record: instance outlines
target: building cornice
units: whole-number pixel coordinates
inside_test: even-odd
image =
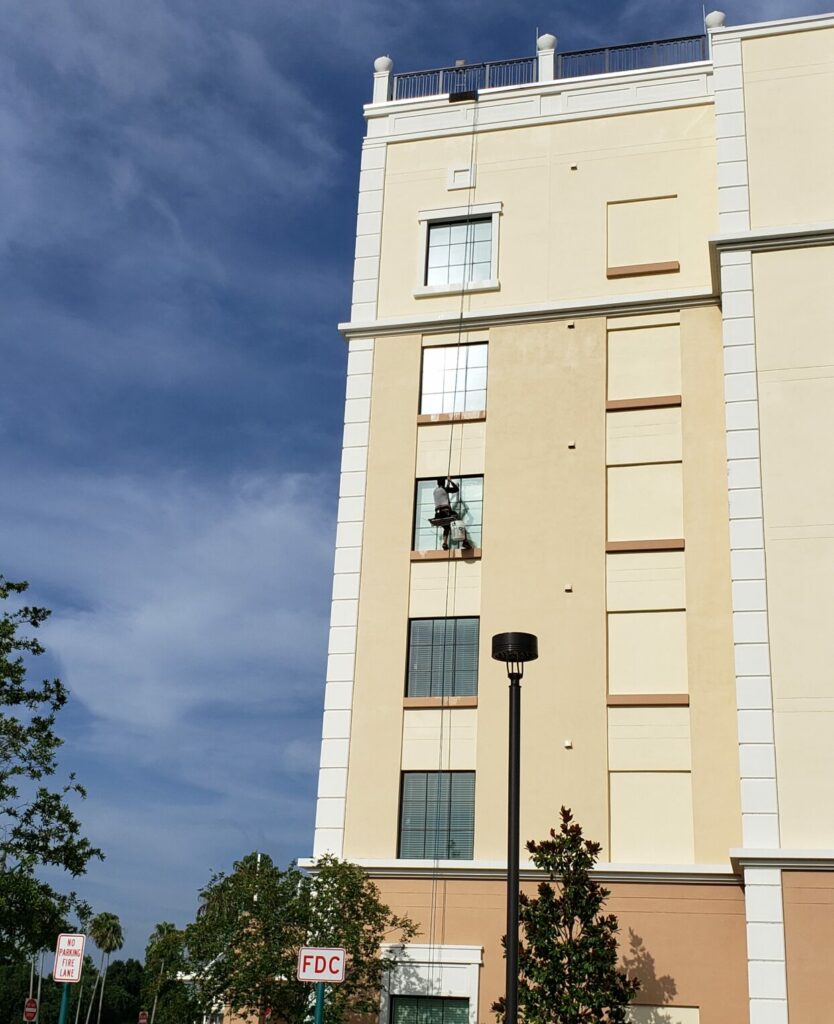
[[[674,884],[717,884],[740,885],[740,877],[731,865],[655,865],[599,863],[592,872],[593,878],[604,883]],[[502,881],[506,879],[506,865],[498,861],[439,861],[359,859],[353,862],[363,868],[371,878],[384,879],[388,878],[441,880]],[[528,862],[519,869],[521,881],[540,881],[547,878],[547,872],[536,869]],[[311,859],[299,860],[299,866],[315,872],[315,861]]]
[[[365,322],[343,322],[337,326],[346,339],[374,337],[380,335],[395,335],[442,332],[460,328],[467,331],[507,325],[588,317],[606,317],[629,316],[669,312],[692,307],[717,304],[717,295],[713,289],[688,289],[677,292],[646,293],[625,297],[597,297],[578,302],[551,303],[466,312],[461,316],[459,312],[451,310],[419,317],[381,318]]]
[[[834,27],[834,16],[830,13],[815,15],[810,15],[794,18],[755,23],[737,26],[723,26],[710,29],[710,35],[714,41],[739,38],[743,39],[785,34]]]
[[[799,871],[834,871],[834,849],[803,849],[777,848],[769,849],[747,848],[735,848],[730,850],[730,859],[735,871],[741,874],[746,867],[766,867]]]
[[[708,60],[656,69],[645,69],[569,79],[560,79],[482,90],[476,102],[450,104],[447,95],[388,101],[364,106],[367,123],[366,145],[502,130],[511,127],[526,127],[709,104],[713,104],[712,78],[713,66]]]
[[[709,238],[710,260],[714,280],[719,280],[719,263],[721,252],[761,252],[834,245],[834,222],[827,221],[804,225],[794,225],[753,229],[731,234],[720,234]]]

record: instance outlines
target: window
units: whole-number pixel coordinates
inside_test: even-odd
[[[423,349],[420,414],[448,413],[486,409],[487,343],[464,345],[429,347]]]
[[[479,629],[479,618],[412,619],[409,624],[409,650],[406,695],[410,697],[473,696],[477,693]]]
[[[462,771],[450,772],[402,772],[400,833],[398,856],[403,859],[472,859],[474,842],[474,807],[475,773]]]
[[[391,1024],[468,1024],[469,1016],[469,1000],[458,998],[399,996],[392,996]]]
[[[451,294],[462,291],[499,290],[498,271],[499,226],[502,207],[501,201],[419,212],[420,243],[415,296]]]
[[[490,280],[492,276],[492,217],[460,221],[430,223],[428,227],[428,242],[425,281],[425,285],[459,285]]]
[[[459,489],[457,493],[450,494],[451,507],[458,515],[467,532],[471,545],[476,548],[481,547],[483,504],[483,476],[466,476],[452,479]],[[434,517],[435,509],[433,492],[437,484],[436,478],[417,480],[416,491],[413,551],[442,550],[443,530],[430,524],[429,519]]]

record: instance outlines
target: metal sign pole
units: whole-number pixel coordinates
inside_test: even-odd
[[[325,986],[321,981],[316,984],[316,998],[314,1024],[324,1024]]]
[[[69,983],[64,983],[63,986],[60,1008],[58,1024],[66,1024],[68,1006],[69,988]]]

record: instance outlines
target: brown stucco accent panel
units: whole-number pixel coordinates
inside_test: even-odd
[[[788,1002],[791,1024],[815,1024],[830,1019],[834,1002],[834,971],[832,967],[832,952],[834,948],[834,872],[800,872],[782,871]]]
[[[626,964],[643,984],[636,1003],[700,1007],[700,1024],[725,1024],[747,1020],[748,1004],[744,898],[740,885],[637,883],[613,883],[606,910],[619,916],[621,949]],[[499,941],[505,930],[506,892],[503,882],[466,880],[388,879],[376,880],[384,899],[396,913],[408,912],[418,923],[421,931],[418,943],[483,945],[484,957],[480,976],[478,1018],[480,1024],[490,1024],[495,1019],[489,1007],[504,991],[504,963]],[[535,883],[524,883],[523,889],[533,895]]]

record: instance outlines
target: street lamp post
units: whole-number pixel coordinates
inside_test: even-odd
[[[519,814],[520,796],[520,716],[521,682],[524,664],[538,658],[538,641],[536,635],[520,632],[495,634],[492,639],[492,658],[505,663],[509,680],[509,722],[507,904],[505,1024],[517,1024],[518,1010],[519,854],[520,840]]]

